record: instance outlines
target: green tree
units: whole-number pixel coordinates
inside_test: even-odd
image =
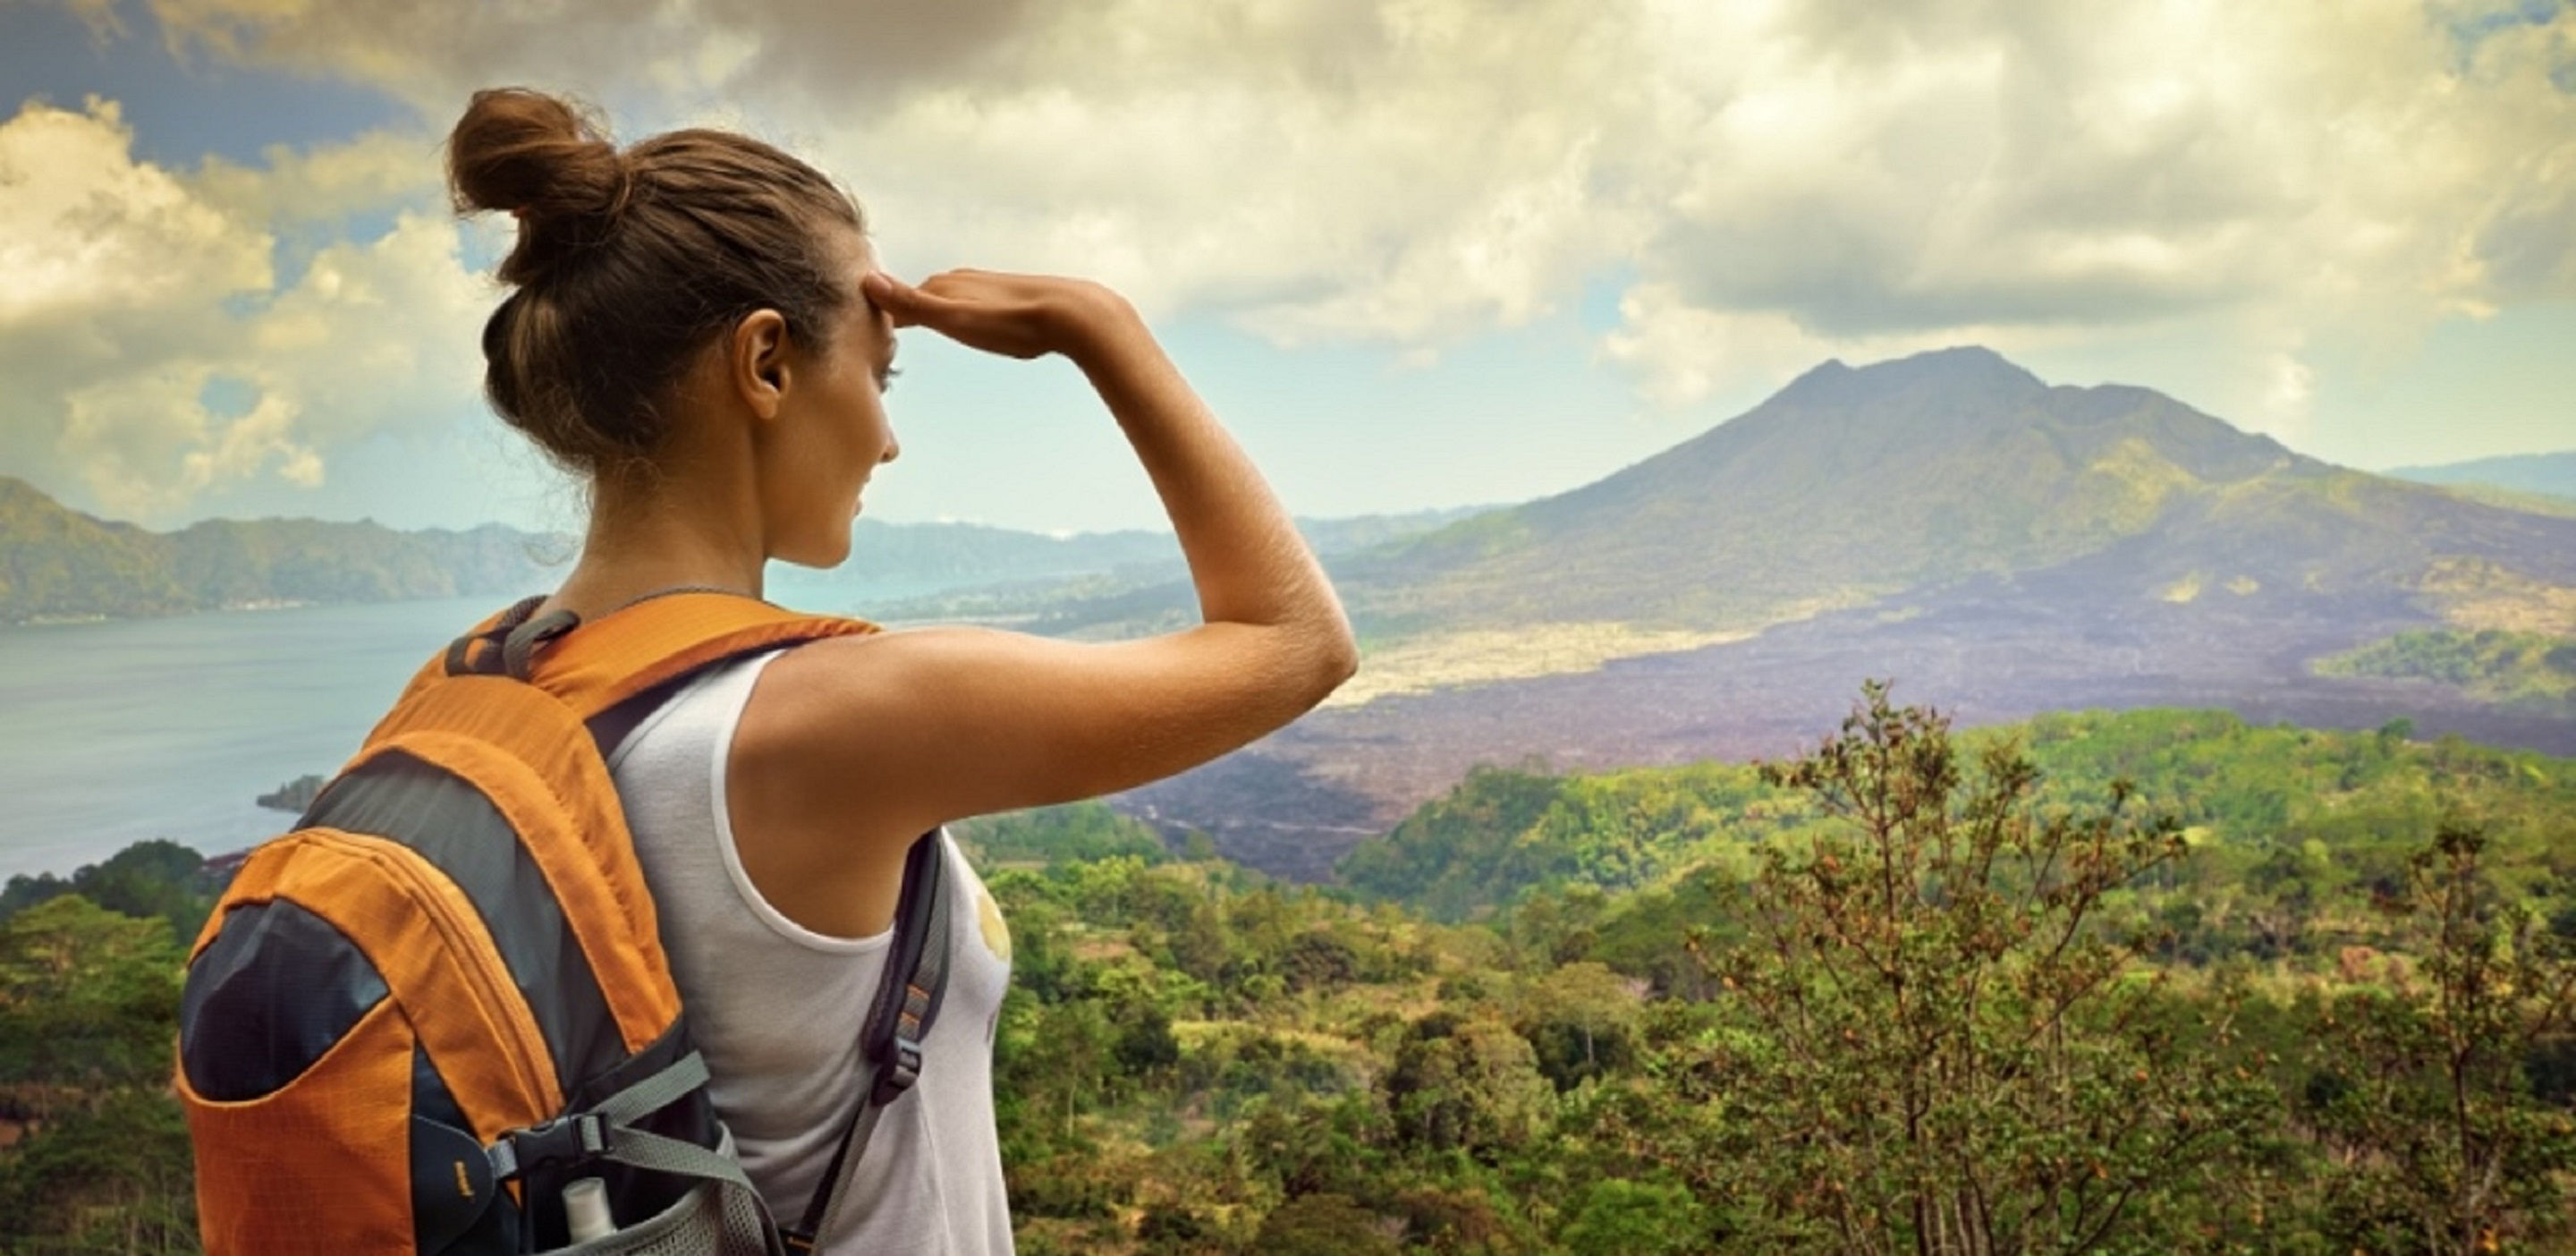
[[[165,920],[123,917],[74,894],[45,901],[0,924],[0,1119],[27,1124],[32,1132],[20,1146],[0,1153],[0,1251],[185,1251],[194,1247],[192,1164],[184,1122],[168,1087],[181,977],[180,954]]]
[[[1266,1216],[1253,1248],[1269,1256],[1392,1256],[1400,1250],[1384,1219],[1354,1204],[1348,1197],[1332,1194],[1313,1194],[1290,1200]]]
[[[124,916],[75,895],[51,899],[0,924],[0,1115],[50,1116],[59,1096],[92,1094],[120,1087],[158,1086],[169,1077],[183,959],[164,922]]]
[[[1619,1253],[1623,1256],[1687,1256],[1710,1249],[1710,1236],[1704,1211],[1686,1189],[1672,1184],[1606,1179],[1593,1183],[1558,1237],[1565,1250],[1578,1253]]]
[[[2569,1239],[2565,1175],[2576,1168],[2576,1124],[2564,1107],[2532,1096],[2528,1063],[2576,1018],[2576,965],[2541,913],[2501,896],[2484,866],[2487,836],[2474,826],[2445,825],[2410,863],[2408,893],[2392,906],[2415,931],[2420,968],[2414,979],[2344,991],[2324,1017],[2307,1096],[2322,1139],[2346,1168],[2328,1181],[2330,1225],[2363,1251],[2472,1253],[2497,1250],[2506,1242]]]
[[[1748,1032],[1714,1035],[1692,1060],[1729,1109],[1716,1126],[1731,1136],[1759,1217],[1782,1241],[1866,1252],[1964,1253],[2103,1250],[2138,1232],[2147,1216],[2191,1209],[2265,1111],[2261,1087],[2229,1079],[2204,1052],[2176,1051],[2156,983],[2137,960],[2143,938],[2112,923],[2117,895],[2184,849],[2173,821],[2127,816],[2127,787],[2115,784],[2107,809],[2083,815],[2037,806],[2038,771],[2011,740],[1989,741],[1973,767],[1962,761],[1944,718],[1927,709],[1891,706],[1884,685],[1871,684],[1839,735],[1765,777],[1809,794],[1833,821],[1771,847],[1743,902],[1749,940],[1716,961]]]
[[[0,1252],[81,1252],[172,1253],[197,1251],[192,1152],[185,1123],[176,1101],[165,1092],[123,1089],[89,1097],[81,1108],[61,1112],[16,1149],[0,1153]]]
[[[1641,1002],[1628,981],[1601,963],[1582,961],[1560,967],[1526,983],[1517,1003],[1516,1027],[1532,1044],[1539,1069],[1561,1090],[1571,1089],[1583,1080],[1628,1066]]]
[[[141,917],[158,917],[167,921],[176,941],[190,943],[210,912],[222,885],[205,871],[204,857],[191,848],[167,840],[153,839],[131,844],[98,864],[81,867],[67,879],[50,874],[12,876],[0,891],[0,921],[41,903],[75,893],[110,911]]]
[[[1439,1150],[1460,1150],[1490,1160],[1537,1138],[1552,1119],[1555,1091],[1539,1072],[1531,1044],[1498,1018],[1482,1013],[1463,1017],[1441,1010],[1416,1021],[1400,1045],[1384,1083],[1399,1138],[1413,1145]]]

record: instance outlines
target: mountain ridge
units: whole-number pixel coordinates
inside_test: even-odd
[[[530,547],[542,539],[494,525],[465,530],[396,531],[373,522],[341,523],[304,519],[206,520],[163,534],[66,508],[25,480],[0,475],[0,623],[170,615],[230,606],[393,600],[492,593],[523,588],[546,564]]]
[[[147,617],[247,605],[362,602],[473,595],[517,596],[554,584],[579,547],[574,537],[520,531],[500,524],[398,531],[377,523],[288,518],[202,520],[166,533],[73,510],[24,480],[0,474],[0,623]],[[850,559],[825,572],[774,564],[768,576],[774,596],[791,601],[879,600],[956,588],[1126,570],[1159,578],[1182,571],[1178,541],[1171,533],[1138,529],[1059,536],[969,523],[896,523],[863,518],[854,523]],[[1319,552],[1339,552],[1446,523],[1464,511],[1436,511],[1297,521]]]
[[[2069,563],[2151,531],[2193,499],[2243,497],[2248,483],[2293,496],[2318,493],[2347,472],[2138,385],[2051,386],[1991,350],[1971,345],[1856,368],[1832,359],[1803,373],[1761,404],[1669,448],[1586,485],[1363,551],[1329,564],[1354,618],[1371,637],[1389,641],[1463,630],[1542,630],[1552,625],[1628,624],[1643,629],[1743,634],[1934,584]],[[1129,589],[1085,607],[1079,598],[1047,606],[1047,620],[1062,630],[1102,636],[1162,623],[1186,605],[1186,587],[1175,582],[1154,594]]]
[[[1609,621],[1671,628],[1565,669],[1542,665],[1425,689],[1382,683],[1368,704],[1319,712],[1265,743],[1132,797],[1126,805],[1166,826],[1207,828],[1226,852],[1287,876],[1325,876],[1347,833],[1390,822],[1481,763],[1602,767],[1774,754],[1833,718],[1863,678],[1899,678],[1912,696],[1987,723],[2078,707],[2214,706],[2321,727],[2369,727],[2403,714],[2428,729],[2562,753],[2576,751],[2576,708],[2504,710],[2454,685],[2320,672],[2323,661],[2415,629],[2549,628],[2576,639],[2576,520],[2327,464],[2145,388],[2051,386],[1987,350],[1969,348],[1861,367],[1823,363],[1744,414],[1599,481],[1335,563],[1337,586],[1379,643],[1480,625],[1541,641],[1563,625]],[[1693,631],[1709,640],[1680,648],[1660,642]]]
[[[2178,490],[2208,490],[2266,474],[2324,475],[2323,465],[2148,390],[2130,387],[2053,388],[1987,349],[1951,349],[1866,367],[1818,367],[1746,413],[1613,475],[1479,524],[1509,541],[1443,549],[1457,529],[1418,539],[1388,573],[1411,582],[1455,583],[1450,612],[1487,620],[1610,619],[1721,628],[1759,628],[1818,605],[1852,604],[1924,582],[2067,561],[2151,526]],[[1500,605],[1474,592],[1534,581],[1546,572],[1590,573],[1545,611]],[[1840,574],[1833,586],[1818,587],[1821,572]]]
[[[2387,477],[2446,486],[2490,489],[2506,493],[2543,495],[2563,502],[2576,501],[2576,449],[2558,452],[2493,457],[2446,464],[2396,467],[2384,472]]]

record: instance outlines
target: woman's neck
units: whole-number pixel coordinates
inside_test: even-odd
[[[766,561],[756,510],[735,509],[664,483],[649,491],[599,487],[581,556],[553,597],[540,610],[568,608],[588,618],[603,615],[646,595],[681,587],[717,589],[760,597]]]

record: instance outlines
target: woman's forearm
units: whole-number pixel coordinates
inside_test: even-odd
[[[1327,578],[1287,513],[1247,455],[1207,408],[1133,312],[1113,298],[1113,309],[1094,315],[1066,351],[1089,379],[1130,441],[1175,526],[1206,620],[1285,629],[1347,672],[1355,657],[1347,621]]]

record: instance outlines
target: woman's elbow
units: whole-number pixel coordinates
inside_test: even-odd
[[[1360,660],[1356,638],[1346,616],[1336,609],[1319,632],[1315,650],[1313,703],[1320,703],[1356,674]]]

